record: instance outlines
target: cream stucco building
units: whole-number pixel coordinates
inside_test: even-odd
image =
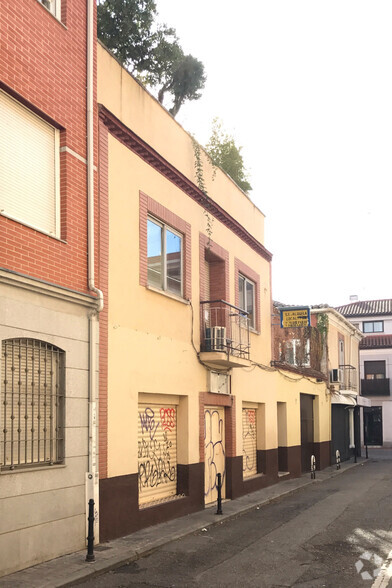
[[[330,402],[324,382],[271,367],[271,255],[264,245],[264,215],[224,172],[214,169],[203,151],[199,150],[188,133],[168,113],[102,46],[98,46],[100,233],[100,283],[105,293],[106,307],[100,319],[100,532],[103,539],[122,535],[147,525],[200,509],[217,499],[217,474],[221,474],[223,496],[232,499],[310,468],[301,461],[301,437],[315,444],[316,450],[330,443]],[[312,427],[307,432],[305,419],[301,426],[301,406],[311,403]],[[195,171],[202,173],[207,194],[199,188]]]

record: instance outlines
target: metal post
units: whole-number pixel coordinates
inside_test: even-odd
[[[336,450],[336,469],[339,470],[341,466],[340,467],[341,462],[340,451],[338,450]]]
[[[366,459],[368,459],[368,447],[367,443],[365,447],[366,449]]]
[[[314,455],[312,455],[311,458],[311,479],[315,479],[316,477],[316,460]]]
[[[95,521],[94,512],[94,500],[90,498],[88,504],[89,508],[88,525],[87,550],[86,561],[91,562],[95,561],[94,548],[94,519]]]
[[[219,472],[217,475],[217,494],[218,492],[217,499],[217,510],[216,514],[218,515],[222,515],[223,514],[222,509],[222,498],[221,494],[222,480],[221,481],[222,476]]]

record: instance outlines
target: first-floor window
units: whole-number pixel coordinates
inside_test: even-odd
[[[56,18],[60,19],[61,17],[61,0],[37,0],[46,7]]]
[[[32,339],[13,339],[3,341],[1,362],[0,411],[1,426],[0,449],[0,468],[11,470],[31,466],[51,465],[62,462],[64,457],[63,437],[64,421],[64,352],[48,343]]]
[[[254,329],[256,324],[255,315],[255,284],[250,280],[243,275],[239,274],[238,280],[239,294],[239,305],[241,309],[245,310],[248,314],[249,326]]]
[[[281,360],[290,365],[296,366],[309,367],[310,365],[310,343],[309,339],[302,341],[299,339],[292,339],[284,342],[283,346],[281,346]]]
[[[379,361],[365,361],[364,364],[365,375],[365,379],[369,380],[380,379],[385,379],[386,375],[386,371],[385,360]]]
[[[60,237],[60,197],[59,174],[59,130],[51,125],[4,92],[0,91],[0,213],[10,218],[56,237]]]
[[[148,277],[148,285],[182,296],[183,288],[182,253],[182,235],[170,227],[150,216],[147,221],[147,255]]]

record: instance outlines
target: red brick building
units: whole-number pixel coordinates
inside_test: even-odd
[[[0,575],[82,548],[85,544],[87,499],[94,496],[95,464],[95,360],[98,332],[97,312],[100,308],[100,293],[95,286],[93,217],[94,213],[94,157],[96,153],[95,80],[95,2],[91,0],[25,0],[21,3],[2,0],[0,18],[0,340],[1,350],[0,403],[0,484],[5,516],[0,521]]]

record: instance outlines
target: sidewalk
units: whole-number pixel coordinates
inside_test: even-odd
[[[318,483],[340,474],[353,467],[363,465],[367,460],[363,458],[358,458],[358,463],[351,461],[342,463],[339,471],[335,465],[316,473],[316,479],[312,481],[309,473],[295,479],[283,480],[277,484],[233,500],[223,502],[223,515],[216,515],[216,506],[155,526],[140,530],[128,536],[96,546],[94,550],[96,561],[89,563],[85,562],[86,550],[66,555],[7,576],[0,578],[0,588],[51,588],[69,586],[82,581],[136,559],[153,551],[162,545],[217,524],[292,493],[313,483]]]

